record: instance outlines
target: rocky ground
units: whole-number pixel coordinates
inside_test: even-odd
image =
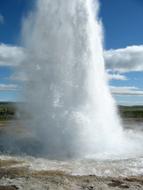
[[[15,160],[0,160],[0,190],[113,190],[111,189],[119,190],[123,189],[136,190],[143,190],[143,176],[117,177],[119,178],[111,177],[98,177],[93,175],[85,176],[75,176],[69,175],[63,172],[57,171],[32,171],[27,167],[23,166],[23,167],[17,167],[17,164],[20,165],[20,162]],[[11,134],[14,130],[9,130],[9,127],[5,128],[5,123],[0,125],[0,135],[1,137],[0,142],[3,142],[7,133],[9,134],[9,131],[11,131],[9,137],[14,136]],[[4,145],[4,150],[6,147],[4,143],[0,147],[2,149]],[[10,124],[6,123],[6,125],[11,127],[11,122]],[[134,123],[127,120],[126,123],[132,123]],[[18,127],[18,131],[21,135],[21,132],[19,128]],[[14,145],[11,140],[10,144]],[[131,127],[131,124],[126,126]],[[22,166],[22,162],[21,165]]]
[[[142,190],[143,188],[143,176],[133,177],[120,177],[116,178],[106,177],[97,177],[92,175],[86,176],[75,176],[67,175],[66,173],[58,171],[32,171],[25,167],[16,167],[17,161],[13,160],[0,160],[0,190],[54,190],[108,190],[117,189],[117,190],[121,189],[138,190]]]

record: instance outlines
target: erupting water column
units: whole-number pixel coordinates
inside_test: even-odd
[[[27,102],[26,108],[30,114],[29,124],[43,143],[45,151],[51,156],[80,155],[85,156],[102,152],[108,152],[116,150],[121,143],[122,139],[122,129],[114,101],[110,93],[107,83],[104,65],[102,39],[102,29],[101,24],[98,18],[98,1],[86,0],[38,0],[35,9],[24,22],[23,33],[24,45],[28,53],[23,69],[27,75],[27,80],[24,95]]]

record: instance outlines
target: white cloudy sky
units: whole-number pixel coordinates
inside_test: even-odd
[[[126,85],[127,81],[129,81],[128,73],[135,72],[142,72],[143,70],[143,46],[141,45],[139,46],[130,46],[125,48],[112,50],[106,50],[104,53],[106,68],[108,75],[108,79],[111,81],[121,81],[125,84],[123,85],[110,85],[111,92],[116,96],[116,95],[121,96],[128,96],[130,99],[130,96],[143,96],[143,90],[133,83],[130,83],[130,85]],[[25,57],[26,56],[23,48],[21,47],[11,46],[3,44],[1,44],[0,47],[0,67],[10,67],[15,69],[16,68],[23,63],[23,61]],[[22,81],[26,80],[26,76],[22,73],[16,72],[12,72],[10,76],[9,77],[11,81],[11,85],[9,82],[8,84],[2,83],[0,85],[0,91],[10,91],[14,90],[14,91],[19,89],[19,86],[15,83],[12,82],[16,81]]]
[[[104,27],[105,41],[105,49],[104,54],[106,69],[107,70],[110,88],[118,103],[119,104],[131,105],[138,104],[143,104],[143,36],[142,38],[143,30],[143,25],[140,23],[143,18],[143,5],[142,1],[138,0],[114,1],[116,0],[100,0],[101,4],[100,16],[101,16]],[[25,81],[26,77],[23,73],[19,73],[17,69],[19,65],[23,64],[23,59],[25,58],[26,54],[23,48],[19,46],[19,41],[21,30],[21,22],[24,16],[31,8],[31,1],[5,0],[0,1],[0,101],[17,101],[20,88],[20,82]]]

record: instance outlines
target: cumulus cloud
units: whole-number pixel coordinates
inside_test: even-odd
[[[127,77],[123,75],[116,73],[118,74],[111,73],[107,73],[107,76],[108,80],[127,80]]]
[[[18,66],[24,59],[25,58],[25,54],[23,48],[19,47],[6,45],[4,44],[0,44],[0,66]]]
[[[125,81],[123,80],[128,80],[124,73],[134,71],[143,71],[143,45],[138,45],[140,46],[130,46],[125,48],[119,49],[113,50],[115,49],[105,51],[104,54],[107,71],[107,76],[109,80],[120,80]],[[20,65],[26,57],[26,52],[24,48],[16,46],[12,46],[3,44],[0,44],[0,66],[13,66],[15,67]],[[10,80],[21,81],[27,81],[26,77],[24,73],[15,72],[10,78]],[[134,88],[134,92],[132,88],[132,94],[136,93]],[[140,92],[138,89],[137,91],[138,95]],[[123,93],[125,94],[125,88],[122,89],[124,89]]]
[[[140,46],[131,46],[121,49],[115,49],[117,50],[112,49],[104,52],[104,55],[106,64],[106,68],[109,70],[113,71],[117,71],[121,73],[135,71],[143,71],[143,45],[138,45]]]
[[[3,15],[0,14],[0,24],[3,24],[4,23],[4,19]]]
[[[130,46],[125,48],[119,49],[113,49],[105,51],[104,54],[107,71],[109,71],[109,79],[120,80],[126,80],[126,77],[122,74],[121,76],[121,73],[129,72],[134,71],[143,71],[143,45],[138,45],[140,46]],[[15,46],[11,46],[3,44],[0,44],[0,66],[16,66],[20,64],[24,59],[26,56],[26,52],[25,54],[24,48]]]
[[[23,72],[17,72],[13,74],[10,78],[10,80],[23,82],[27,81],[27,77],[25,73]]]
[[[143,96],[143,91],[136,87],[132,86],[116,87],[118,86],[111,86],[110,88],[112,93],[116,95],[134,95]]]
[[[18,90],[18,85],[14,84],[0,84],[0,91],[13,91]]]

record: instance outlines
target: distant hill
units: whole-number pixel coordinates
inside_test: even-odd
[[[121,117],[126,118],[140,118],[141,119],[142,118],[143,120],[143,106],[119,106],[119,110]]]
[[[16,102],[18,103],[10,102],[0,102],[0,119],[1,121],[6,120],[10,120],[17,119],[17,117],[18,107],[22,107],[24,103]],[[122,118],[128,118],[143,119],[143,106],[120,106],[118,107],[119,111],[119,112]],[[22,115],[20,116],[22,119],[23,113],[20,113]]]
[[[0,102],[0,119],[1,121],[6,120],[11,120],[15,118],[17,108],[16,110],[16,103],[10,102]]]

